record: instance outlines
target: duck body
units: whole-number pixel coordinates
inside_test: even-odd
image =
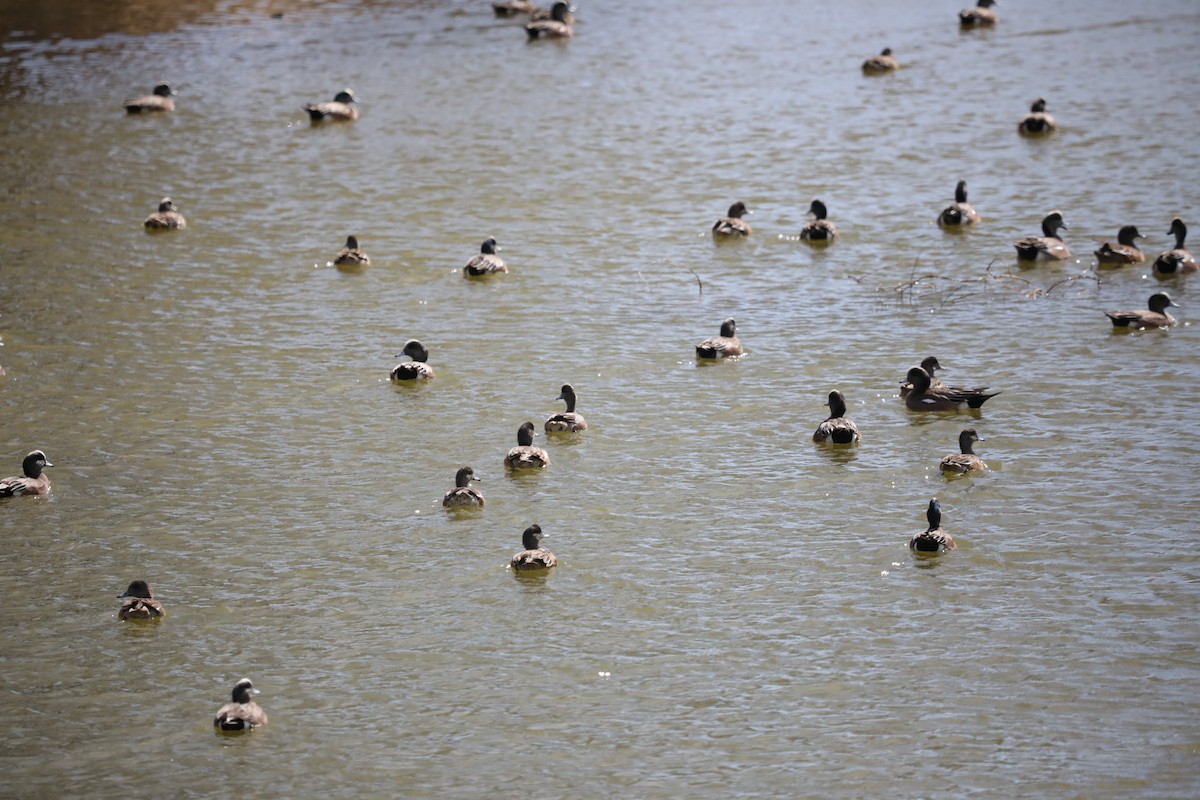
[[[539,571],[549,569],[557,565],[557,560],[553,553],[548,550],[540,548],[540,542],[544,535],[539,525],[531,525],[523,533],[523,545],[525,549],[513,555],[510,562],[511,568],[515,571]]]
[[[504,466],[511,470],[519,470],[542,469],[550,465],[550,459],[548,454],[543,448],[532,445],[535,432],[535,428],[532,422],[526,422],[517,430],[518,445],[508,451],[504,459]]]
[[[815,218],[802,227],[799,235],[802,240],[812,243],[830,243],[839,236],[835,225],[827,219],[827,208],[821,200],[815,198],[811,203],[808,213]]]
[[[1118,234],[1118,244],[1106,242],[1093,252],[1101,266],[1121,266],[1129,264],[1144,262],[1145,256],[1136,244],[1136,238],[1144,238],[1133,224],[1120,227]]]
[[[391,371],[390,378],[393,382],[402,382],[418,380],[428,380],[434,378],[435,374],[431,367],[426,363],[429,355],[428,351],[418,340],[412,339],[405,343],[401,353],[395,356],[399,358],[407,355],[411,360],[397,364]]]
[[[232,732],[247,731],[266,725],[268,721],[267,713],[251,698],[260,693],[247,678],[243,678],[235,686],[232,693],[232,701],[221,706],[214,719],[214,728],[220,732]]]
[[[955,228],[980,222],[980,217],[968,201],[967,184],[961,179],[956,186],[954,203],[946,207],[939,215],[937,219],[938,225],[944,228]]]
[[[118,614],[119,620],[140,620],[161,618],[166,615],[164,607],[158,600],[153,598],[152,592],[146,581],[136,580],[130,583],[124,594],[118,596],[124,600]]]
[[[987,469],[987,465],[979,456],[974,453],[973,446],[974,442],[982,440],[975,429],[969,428],[962,431],[959,436],[960,453],[947,455],[940,461],[939,468],[943,473],[966,473],[972,471],[979,471]]]
[[[1018,259],[1024,261],[1059,261],[1068,259],[1071,255],[1069,249],[1063,240],[1058,236],[1058,231],[1068,227],[1063,219],[1061,212],[1055,211],[1047,215],[1042,222],[1043,235],[1026,237],[1014,243],[1017,253]]]
[[[496,254],[499,248],[494,238],[489,238],[482,243],[480,253],[472,257],[463,267],[463,275],[468,278],[488,276],[499,273],[508,273],[508,268],[504,261]]]
[[[370,259],[367,253],[360,248],[358,240],[355,236],[348,236],[344,247],[335,256],[333,263],[338,266],[356,267],[357,266],[365,267],[370,265]]]
[[[456,474],[456,486],[445,493],[441,504],[446,508],[475,506],[480,507],[485,506],[485,501],[481,491],[469,485],[472,480],[478,480],[471,467],[466,466],[459,469]]]
[[[721,323],[720,335],[706,339],[699,343],[695,347],[697,357],[703,359],[715,359],[742,355],[745,351],[736,335],[736,321],[732,318],[727,318]]]
[[[492,4],[493,11],[495,16],[504,18],[522,15],[533,15],[541,10],[533,3],[526,0],[512,0],[509,2],[496,2]]]
[[[1032,135],[1038,135],[1052,132],[1057,129],[1056,121],[1046,110],[1047,104],[1044,98],[1038,98],[1031,106],[1030,112],[1018,122],[1018,131],[1023,134]]]
[[[904,399],[907,408],[912,411],[927,412],[959,411],[969,409],[978,409],[989,399],[1000,393],[986,393],[986,387],[964,389],[943,385],[933,386],[931,377],[922,367],[916,366],[909,369],[906,380],[912,385],[912,389]]]
[[[941,513],[939,500],[935,499],[931,500],[927,510],[927,518],[928,526],[926,530],[919,532],[911,537],[909,543],[909,548],[916,552],[928,554],[936,554],[955,549],[955,544],[952,536],[941,528]]]
[[[936,357],[928,356],[923,359],[920,363],[920,367],[925,370],[929,377],[931,387],[939,387],[943,386],[942,381],[935,376],[936,370],[943,369]],[[907,379],[900,384],[900,397],[905,399],[912,390],[912,385]]]
[[[144,228],[150,231],[156,231],[186,228],[186,220],[176,208],[171,197],[163,197],[159,204],[158,210],[147,217],[144,222]]]
[[[544,425],[544,430],[548,433],[579,432],[587,429],[587,423],[583,416],[575,411],[577,399],[573,387],[569,384],[564,384],[561,388],[560,394],[556,399],[566,401],[566,411],[554,414],[547,419]]]
[[[175,93],[168,83],[161,83],[155,86],[151,94],[126,100],[123,105],[128,114],[135,114],[145,112],[167,112],[175,110],[175,104],[172,98]]]
[[[549,19],[533,19],[524,27],[530,40],[540,39],[564,39],[573,36],[573,25],[567,20],[572,19],[569,5],[564,2],[555,2],[551,8]]]
[[[740,238],[749,236],[752,231],[751,227],[742,217],[753,212],[749,211],[743,202],[739,201],[730,206],[726,216],[717,220],[711,228],[714,238]]]
[[[1194,258],[1185,247],[1187,228],[1181,218],[1174,218],[1171,228],[1167,233],[1175,235],[1176,243],[1173,249],[1160,253],[1153,264],[1153,271],[1159,275],[1166,275],[1183,274],[1195,272],[1200,268]]]
[[[24,457],[22,464],[22,475],[5,478],[0,481],[0,498],[31,495],[40,496],[49,494],[51,487],[49,479],[43,472],[44,468],[53,466],[42,451],[34,450]]]
[[[301,107],[309,115],[311,122],[319,122],[325,119],[341,121],[349,121],[358,120],[359,112],[356,105],[357,101],[351,89],[344,89],[336,94],[333,101],[307,104]]]
[[[1114,311],[1105,312],[1111,321],[1114,328],[1127,328],[1131,327],[1139,329],[1154,328],[1167,328],[1175,323],[1175,319],[1165,310],[1171,306],[1179,307],[1166,292],[1158,292],[1150,296],[1147,309],[1140,310]]]
[[[812,437],[815,443],[856,444],[861,441],[860,431],[853,420],[845,416],[846,410],[846,403],[841,392],[836,390],[829,393],[827,404],[830,409],[830,416],[818,426]]]
[[[866,59],[862,65],[862,70],[865,74],[872,75],[886,74],[897,70],[899,66],[893,55],[891,48],[889,47],[883,49],[879,55]]]
[[[995,4],[995,0],[980,0],[977,6],[961,10],[959,14],[960,26],[965,28],[978,27],[989,27],[995,25],[997,21],[997,14],[992,8]]]

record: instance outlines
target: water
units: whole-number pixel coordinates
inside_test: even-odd
[[[87,12],[6,3],[0,59],[0,337],[3,475],[36,446],[51,456],[52,498],[2,500],[1,708],[11,725],[0,752],[5,797],[241,794],[296,797],[1185,797],[1200,791],[1200,597],[1192,468],[1200,454],[1194,284],[1168,281],[1181,323],[1169,332],[1113,335],[1103,310],[1141,307],[1159,284],[1144,266],[1094,273],[1091,249],[1131,221],[1162,251],[1172,216],[1198,225],[1195,43],[1200,17],[1186,2],[1005,3],[996,30],[960,33],[951,6],[699,2],[584,4],[573,41],[527,45],[517,23],[493,20],[486,3],[185,3],[171,8],[97,2]],[[569,380],[591,430],[547,445],[554,463],[541,475],[507,478],[500,463],[523,420],[543,421]],[[976,415],[914,417],[895,395],[908,365],[937,354],[950,383],[1003,390]],[[240,740],[213,736],[210,718],[242,675],[259,685],[272,724]],[[1010,246],[1055,207],[1065,211],[1073,262],[1022,270]],[[852,454],[817,449],[809,439],[832,388],[842,389],[865,440]],[[936,562],[913,560],[904,545],[935,495],[960,549]],[[505,568],[530,523],[540,522],[561,565],[545,579],[517,580]],[[135,576],[148,579],[170,615],[158,626],[118,624],[116,597]],[[438,379],[424,387],[393,387],[385,378],[404,339],[426,343]],[[311,128],[299,108],[350,85],[364,102],[358,123]],[[690,347],[734,315],[748,356],[698,369]],[[966,235],[942,234],[932,222],[963,176],[984,222]],[[946,481],[936,467],[971,423],[990,473]],[[438,503],[463,463],[481,473],[487,508],[451,516]],[[794,240],[811,198],[822,197],[843,237],[820,252]],[[180,91],[175,115],[126,118],[119,103],[166,78]],[[497,237],[512,274],[468,284],[458,271],[487,235]],[[739,198],[755,212],[749,241],[714,246],[707,227]],[[1015,121],[1041,95],[1061,125],[1047,141],[1018,138]],[[149,237],[139,223],[168,194],[190,219],[187,231]],[[326,265],[351,232],[373,258],[356,276]],[[905,67],[895,76],[864,78],[858,64],[887,45]]]

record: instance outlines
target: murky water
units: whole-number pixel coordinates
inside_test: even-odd
[[[173,19],[151,4],[93,3],[85,15],[5,3],[0,51],[0,349],[4,476],[35,446],[54,461],[52,498],[1,500],[0,706],[10,726],[0,750],[3,796],[547,797],[1188,797],[1200,793],[1200,565],[1194,472],[1200,453],[1195,277],[1167,282],[1181,323],[1170,331],[1114,336],[1103,310],[1142,307],[1159,284],[1144,266],[1094,272],[1093,248],[1135,222],[1157,254],[1174,215],[1200,229],[1198,14],[1189,2],[1004,2],[995,31],[959,32],[955,4],[635,2],[582,3],[573,41],[527,45],[518,23],[494,20],[486,3],[183,4]],[[545,444],[554,463],[540,475],[506,477],[500,462],[526,418],[541,426],[563,382],[576,386],[589,431]],[[975,416],[914,417],[896,396],[905,369],[929,353],[941,358],[947,383],[1003,390]],[[240,740],[213,736],[210,719],[240,676],[253,678],[272,724]],[[1011,243],[1061,207],[1075,259],[1063,265],[1018,268]],[[850,454],[817,449],[810,440],[832,388],[844,391],[864,442]],[[960,549],[936,561],[914,561],[904,545],[935,495]],[[531,522],[540,522],[561,565],[545,579],[517,580],[505,567]],[[170,614],[160,625],[119,624],[115,597],[135,577],[148,579]],[[424,387],[393,387],[386,377],[404,340],[423,340],[439,377]],[[357,124],[311,127],[299,107],[351,86],[363,101]],[[969,423],[991,472],[948,482],[936,467]],[[932,222],[962,176],[984,221],[965,235],[943,234]],[[698,369],[691,349],[734,315],[747,357]],[[438,503],[463,463],[483,475],[484,510],[450,515]],[[125,117],[120,102],[166,78],[180,92],[173,116]],[[795,240],[812,197],[824,199],[843,238],[822,251]],[[464,282],[459,268],[492,235],[512,272],[492,282]],[[754,210],[750,240],[715,246],[706,231],[735,199]],[[1061,129],[1043,141],[1017,137],[1015,123],[1038,95],[1046,97]],[[140,222],[168,194],[190,220],[187,230],[149,237]],[[347,235],[356,233],[374,263],[359,275],[327,266]],[[904,69],[867,79],[858,64],[890,45]]]

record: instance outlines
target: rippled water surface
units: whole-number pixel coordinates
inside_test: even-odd
[[[46,4],[0,1],[0,402],[3,475],[37,446],[55,463],[51,498],[0,500],[0,710],[9,723],[0,751],[3,796],[547,798],[970,797],[1179,798],[1200,795],[1200,565],[1194,471],[1200,460],[1196,277],[1158,282],[1145,265],[1097,272],[1091,251],[1124,224],[1138,224],[1152,259],[1175,215],[1200,228],[1198,10],[1183,0],[1004,2],[994,31],[959,32],[956,3],[581,2],[574,40],[527,44],[519,22],[494,19],[487,2],[230,2]],[[545,442],[554,463],[539,475],[506,477],[501,462],[523,420],[542,425],[564,381],[576,386],[589,431]],[[974,415],[913,416],[896,395],[907,366],[937,354],[949,383],[1003,391]],[[272,723],[243,738],[214,737],[210,719],[240,676],[253,678]],[[1062,208],[1074,259],[1058,266],[1018,267],[1010,244]],[[844,391],[864,442],[852,452],[818,449],[810,440],[831,389]],[[1173,330],[1114,335],[1103,310],[1140,307],[1161,287],[1179,302]],[[549,576],[520,580],[506,570],[524,527],[537,521],[561,563]],[[170,614],[160,625],[119,623],[115,596],[135,577],[148,579]],[[918,562],[905,547],[935,495],[958,551]],[[738,361],[696,366],[692,346],[733,315],[749,354]],[[425,387],[393,386],[386,377],[404,340],[427,344],[438,377]],[[356,124],[310,126],[300,108],[350,86],[363,101]],[[967,234],[943,234],[932,221],[964,177],[984,221]],[[947,481],[936,466],[972,424],[990,472]],[[464,463],[483,475],[484,510],[449,515],[439,501]],[[120,102],[166,78],[179,90],[175,114],[126,118]],[[825,200],[843,237],[820,251],[796,239],[812,198]],[[459,268],[492,235],[512,273],[488,282],[464,282]],[[749,240],[715,245],[707,229],[737,199],[754,210]],[[168,194],[190,219],[187,230],[150,237],[140,222]],[[1061,127],[1042,141],[1018,137],[1015,122],[1042,95]],[[374,263],[358,275],[328,265],[348,234],[357,234]],[[896,75],[863,77],[858,65],[888,45],[904,66]]]

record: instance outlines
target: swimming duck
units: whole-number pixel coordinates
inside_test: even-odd
[[[7,497],[27,495],[47,495],[51,488],[49,478],[43,472],[44,468],[53,466],[41,450],[34,450],[24,457],[22,464],[23,476],[14,476],[0,480],[0,497]]]
[[[573,28],[568,19],[572,19],[569,5],[565,2],[555,2],[551,8],[549,19],[537,19],[530,22],[525,26],[529,39],[548,38],[570,38],[573,34]]]
[[[898,70],[898,64],[894,58],[891,48],[889,47],[883,49],[879,55],[869,58],[862,63],[862,71],[866,74],[882,74],[893,71]]]
[[[267,724],[268,720],[266,712],[251,697],[260,693],[248,678],[243,678],[236,683],[232,691],[232,702],[222,705],[214,719],[214,727],[219,731],[247,731]]]
[[[492,3],[493,13],[498,17],[510,17],[520,15],[531,15],[541,10],[533,3],[526,0],[510,0],[507,2],[496,2]]]
[[[159,601],[153,598],[151,588],[145,580],[136,580],[130,583],[126,591],[117,597],[125,599],[118,613],[119,620],[160,618],[166,615],[164,607]]]
[[[1043,235],[1026,237],[1014,243],[1019,260],[1030,261],[1044,260],[1053,261],[1064,260],[1070,258],[1070,252],[1064,241],[1058,236],[1058,231],[1069,227],[1063,219],[1061,212],[1056,210],[1047,215],[1042,222]]]
[[[829,393],[827,404],[830,410],[830,416],[818,426],[812,437],[814,442],[820,443],[831,442],[837,444],[852,444],[860,442],[861,438],[860,431],[853,420],[844,416],[847,410],[845,400],[841,392],[836,390]]]
[[[1118,244],[1115,245],[1105,241],[1094,253],[1100,266],[1118,266],[1145,261],[1144,253],[1136,246],[1135,239],[1144,238],[1133,224],[1120,227],[1118,234]]]
[[[151,94],[126,100],[123,105],[129,115],[143,112],[174,111],[175,105],[172,99],[175,93],[168,83],[160,83],[154,87]]]
[[[530,20],[535,21],[548,20],[553,19],[553,7],[549,10],[535,7],[529,14]],[[576,9],[574,5],[568,5],[567,12],[563,14],[561,21],[571,26],[575,25],[576,20],[573,13]]]
[[[937,219],[939,226],[951,228],[978,223],[980,219],[976,211],[968,202],[967,183],[963,180],[958,180],[955,192],[955,202],[944,209],[939,215]]]
[[[1176,320],[1165,310],[1169,307],[1180,307],[1169,296],[1166,292],[1158,292],[1150,296],[1148,303],[1148,310],[1113,311],[1105,312],[1112,322],[1114,328],[1124,328],[1132,326],[1139,329],[1154,327],[1163,328],[1173,325]]]
[[[935,387],[929,374],[921,366],[914,366],[907,372],[907,381],[913,387],[905,398],[906,407],[913,411],[957,411],[969,408],[978,409],[989,399],[999,393],[986,393],[987,386],[970,389],[952,387],[941,384]]]
[[[357,237],[352,235],[347,237],[345,247],[338,251],[333,262],[335,265],[352,267],[359,266],[366,266],[370,265],[370,258],[364,251],[360,249]]]
[[[390,373],[390,379],[395,382],[414,380],[425,380],[434,378],[435,374],[431,367],[426,363],[429,355],[428,351],[422,343],[414,339],[406,341],[401,352],[394,357],[399,358],[406,355],[413,360],[397,364]]]
[[[1047,104],[1044,98],[1038,98],[1031,106],[1029,114],[1022,118],[1018,125],[1019,132],[1025,134],[1042,134],[1055,131],[1057,127],[1054,119],[1046,110]]]
[[[930,377],[930,383],[931,387],[939,387],[943,385],[941,381],[935,377],[935,371],[943,368],[938,361],[936,357],[930,356],[924,358],[920,363],[921,368],[925,370]],[[900,398],[906,398],[912,389],[912,384],[907,380],[901,382],[900,387]]]
[[[1175,218],[1168,233],[1175,236],[1175,245],[1174,249],[1160,253],[1152,266],[1155,273],[1166,275],[1196,272],[1200,268],[1194,258],[1185,248],[1185,241],[1187,233],[1187,228],[1184,222],[1179,218]]]
[[[742,355],[744,351],[739,339],[736,335],[736,321],[732,318],[727,318],[721,323],[720,335],[708,338],[704,340],[695,346],[696,354],[698,358],[712,359]]]
[[[445,493],[442,503],[443,507],[484,506],[485,502],[483,495],[478,489],[470,486],[471,480],[478,480],[470,466],[465,466],[456,471],[455,487]]]
[[[959,14],[960,26],[965,27],[982,27],[995,25],[998,16],[991,8],[996,5],[995,0],[979,0],[977,6],[961,10]]]
[[[753,214],[747,208],[743,202],[739,201],[730,206],[726,216],[717,220],[712,227],[713,237],[745,237],[750,235],[752,230],[749,224],[742,219],[743,215]]]
[[[332,102],[311,103],[302,106],[302,110],[306,111],[313,122],[318,122],[326,118],[334,120],[349,121],[358,119],[359,113],[355,104],[358,102],[351,89],[347,88],[337,93]]]
[[[800,232],[800,239],[813,243],[830,242],[838,237],[838,233],[834,224],[827,219],[827,209],[824,203],[818,199],[814,199],[810,205],[808,213],[814,216],[814,220],[810,221],[803,226]]]
[[[571,384],[563,384],[559,395],[556,399],[566,401],[566,412],[556,413],[547,419],[544,425],[544,429],[547,433],[558,432],[579,432],[587,429],[587,423],[583,416],[575,411],[576,403],[576,393]]]
[[[941,461],[939,465],[940,470],[945,473],[964,473],[974,470],[984,470],[988,467],[979,456],[974,453],[973,444],[977,441],[984,441],[973,428],[967,428],[960,432],[959,441],[960,453],[947,455]]]
[[[157,212],[150,214],[144,222],[144,226],[148,231],[186,228],[186,220],[176,208],[171,197],[163,197],[159,204]]]
[[[923,553],[939,553],[955,549],[955,544],[952,536],[941,528],[941,511],[939,501],[935,498],[930,501],[926,514],[928,525],[926,530],[913,535],[909,542],[910,549]]]
[[[511,562],[511,566],[514,571],[528,571],[549,569],[557,565],[557,560],[553,553],[540,547],[540,542],[544,535],[539,525],[535,524],[526,528],[523,534],[522,539],[524,550],[513,555]]]
[[[470,258],[463,268],[463,277],[478,277],[501,273],[507,273],[508,269],[504,261],[496,254],[499,248],[494,238],[488,238],[482,243],[480,253]]]
[[[543,448],[534,446],[535,426],[530,420],[520,426],[517,435],[518,445],[508,451],[504,459],[505,467],[513,470],[532,469],[542,469],[550,464],[550,459],[548,454]]]

